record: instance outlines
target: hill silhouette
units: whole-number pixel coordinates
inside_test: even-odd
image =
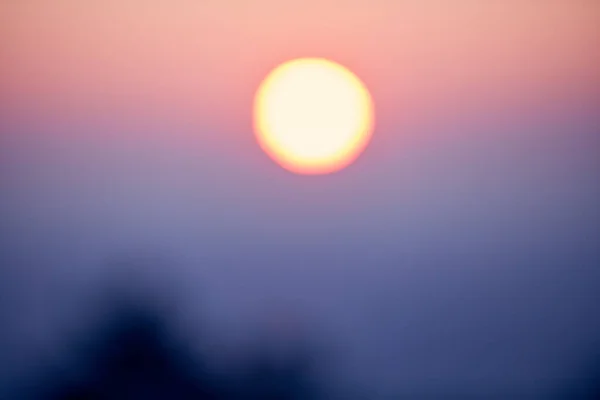
[[[110,309],[92,335],[84,340],[74,353],[78,372],[70,375],[58,373],[50,377],[51,382],[33,397],[41,399],[56,400],[138,400],[170,399],[221,400],[298,400],[308,400],[317,398],[316,386],[311,376],[310,363],[313,355],[303,354],[276,360],[269,349],[253,349],[252,356],[235,370],[215,372],[201,356],[197,356],[178,341],[166,318],[158,308],[130,302],[119,302]]]

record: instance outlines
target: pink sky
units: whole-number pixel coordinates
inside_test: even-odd
[[[276,1],[272,0],[238,1],[117,1],[31,0],[0,3],[0,41],[3,55],[0,73],[0,93],[14,107],[72,112],[104,107],[125,110],[136,108],[187,115],[212,124],[250,124],[252,97],[260,81],[271,68],[290,58],[305,56],[325,56],[346,65],[364,80],[375,98],[378,120],[391,122],[401,110],[418,110],[436,114],[460,103],[475,105],[485,101],[527,101],[598,88],[600,80],[600,3],[592,0],[415,1],[369,0]]]

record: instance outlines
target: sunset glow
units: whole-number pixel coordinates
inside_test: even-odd
[[[347,69],[336,63],[322,59],[298,59],[283,64],[270,73],[260,87],[256,95],[254,112],[255,129],[259,144],[275,161],[285,168],[293,172],[303,174],[323,174],[338,171],[353,162],[366,146],[372,134],[373,120],[373,103],[370,95],[361,81]]]

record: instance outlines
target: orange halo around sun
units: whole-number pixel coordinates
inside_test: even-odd
[[[275,68],[261,84],[256,94],[254,104],[254,127],[259,144],[269,156],[286,169],[299,174],[326,174],[340,170],[352,163],[364,149],[370,140],[373,130],[374,110],[372,98],[365,86],[354,74],[344,67],[329,60],[317,58],[303,58],[289,61]]]

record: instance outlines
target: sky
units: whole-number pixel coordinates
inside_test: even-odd
[[[541,398],[578,373],[600,349],[598,243],[600,218],[596,204],[599,198],[600,3],[588,0],[448,1],[333,0],[294,2],[282,0],[178,2],[32,0],[0,3],[0,233],[8,324],[0,348],[15,347],[3,360],[9,378],[35,360],[49,358],[76,316],[86,315],[95,292],[122,273],[105,263],[113,254],[149,252],[174,261],[132,273],[133,280],[156,279],[157,294],[175,293],[191,321],[207,317],[220,338],[249,330],[280,301],[303,310],[339,346],[338,369],[348,379],[391,394],[400,385],[422,388],[436,381],[443,388],[472,384],[482,392],[511,388]],[[262,79],[279,63],[304,55],[330,58],[355,72],[371,92],[376,110],[373,140],[355,163],[334,175],[302,176],[283,170],[259,149],[252,132],[252,98]]]

